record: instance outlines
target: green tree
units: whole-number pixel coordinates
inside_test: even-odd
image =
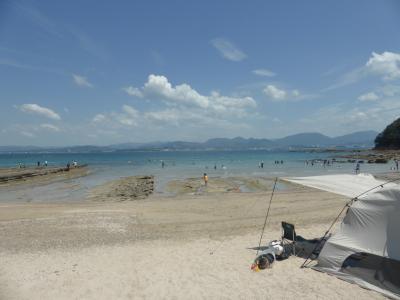
[[[389,125],[379,134],[378,135],[375,140],[375,149],[400,149],[400,118],[399,118],[393,122]]]

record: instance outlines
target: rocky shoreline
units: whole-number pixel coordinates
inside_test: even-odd
[[[355,162],[361,160],[368,163],[388,163],[389,161],[396,160],[400,160],[400,151],[398,150],[357,150],[349,154],[336,156],[335,158],[338,159],[347,159],[348,162]]]
[[[72,167],[49,167],[27,168],[0,168],[0,185],[20,183],[28,182],[26,183],[32,182],[52,180],[57,178],[61,175],[68,175],[68,177],[77,177],[87,175],[88,171],[87,165],[79,165]]]
[[[154,176],[145,175],[147,176],[131,176],[118,179],[104,184],[99,186],[92,189],[88,198],[89,200],[96,201],[129,201],[142,199],[146,198],[154,192]]]

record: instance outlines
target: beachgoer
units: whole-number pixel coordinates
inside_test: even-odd
[[[70,163],[68,161],[66,168],[67,166],[67,171],[71,170],[70,169]]]
[[[396,170],[398,171],[399,169],[399,163],[397,159],[395,159]]]
[[[261,168],[265,167],[264,166],[264,161],[262,160],[260,164]]]
[[[206,173],[204,173],[203,176],[203,178],[205,186],[207,186],[208,182],[208,177]]]
[[[165,166],[165,164],[163,160],[162,159],[161,164],[162,168],[166,167]]]
[[[40,161],[37,161],[37,165],[39,168],[40,165]]]
[[[218,169],[217,168],[217,165],[215,163],[214,165],[214,170]]]
[[[360,170],[360,164],[357,162],[355,170],[356,175],[357,174],[359,174]]]
[[[44,163],[45,167],[49,166],[48,165],[47,159]]]

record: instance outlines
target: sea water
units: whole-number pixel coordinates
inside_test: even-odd
[[[54,200],[63,200],[80,199],[91,188],[104,182],[126,176],[141,175],[154,175],[156,183],[156,193],[162,193],[167,182],[171,180],[189,178],[201,178],[203,173],[207,173],[210,178],[217,177],[274,177],[305,176],[344,173],[354,173],[355,163],[342,163],[336,162],[329,166],[322,164],[321,160],[331,159],[339,153],[323,152],[276,152],[255,150],[253,151],[143,151],[95,153],[24,153],[0,154],[0,167],[16,167],[19,163],[29,166],[35,166],[39,160],[43,164],[46,160],[49,166],[64,166],[69,162],[76,161],[80,164],[88,164],[91,172],[88,176],[42,186],[21,188],[17,191],[6,193],[0,193],[0,201],[12,200],[44,201],[48,198]],[[376,173],[389,171],[392,164],[366,164],[361,164],[361,172]],[[312,160],[320,160],[311,165]],[[263,162],[263,169],[259,166]]]

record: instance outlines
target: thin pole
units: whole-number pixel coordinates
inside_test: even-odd
[[[271,195],[268,208],[265,219],[261,234],[257,251],[256,256],[257,257],[259,252],[263,236],[267,221],[269,214],[270,209],[273,197],[275,191],[276,185],[278,178],[279,177],[276,177],[274,183],[273,189]]]

